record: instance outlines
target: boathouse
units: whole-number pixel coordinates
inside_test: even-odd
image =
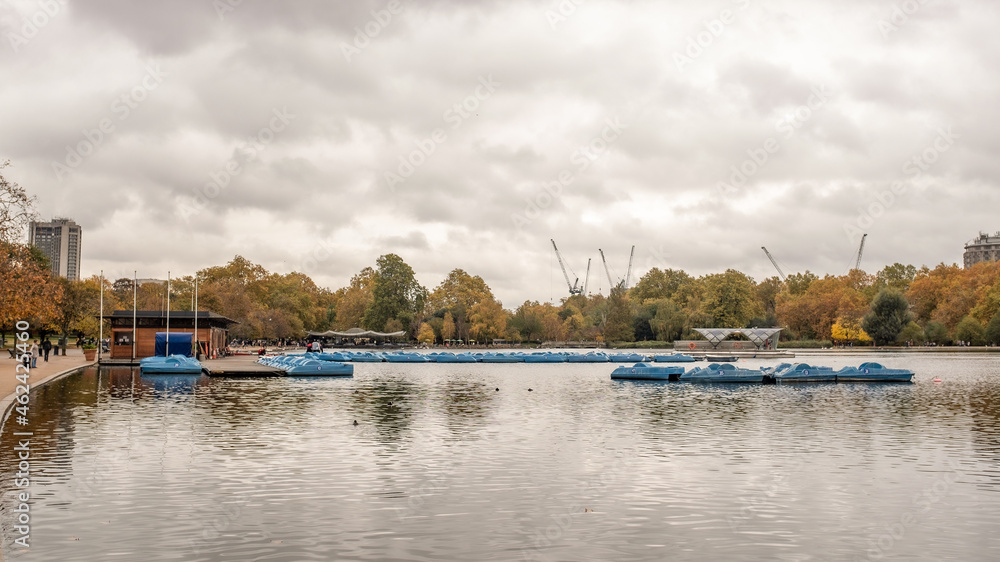
[[[156,355],[156,346],[157,334],[168,332],[168,319],[165,311],[143,311],[117,310],[109,318],[112,331],[110,350],[110,359],[139,359]],[[225,348],[228,342],[228,329],[235,321],[210,311],[198,311],[197,316],[197,340],[203,357],[211,357]],[[195,325],[195,313],[191,311],[169,311],[169,334],[189,334],[188,338],[194,337]],[[171,342],[170,351],[174,352],[175,345]],[[135,337],[135,344],[133,347],[133,333]]]

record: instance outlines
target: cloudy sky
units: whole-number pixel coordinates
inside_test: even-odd
[[[591,258],[590,290],[608,292],[597,248],[604,248],[613,275],[624,276],[631,246],[635,245],[634,277],[653,267],[680,268],[697,275],[737,268],[760,280],[775,273],[759,247],[767,246],[787,272],[845,273],[854,259],[862,231],[869,234],[861,267],[871,272],[896,261],[916,265],[961,262],[962,245],[982,231],[999,231],[1000,132],[996,126],[1000,85],[1000,3],[974,0],[719,0],[712,2],[553,0],[506,2],[179,0],[169,2],[0,0],[0,156],[14,164],[4,172],[38,197],[41,217],[70,216],[84,227],[84,275],[163,277],[189,274],[240,254],[276,272],[305,271],[322,285],[337,289],[381,254],[395,252],[413,266],[421,283],[433,289],[453,267],[483,276],[506,306],[567,295],[549,239],[554,237],[568,264],[581,279]]]

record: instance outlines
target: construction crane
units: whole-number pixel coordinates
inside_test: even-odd
[[[767,247],[761,246],[762,249],[777,271],[781,277],[782,281],[787,281],[787,277],[778,265],[776,261],[771,254],[766,248]]]
[[[573,272],[574,280],[571,284],[569,274],[567,272],[567,268],[553,238],[549,240],[551,241],[568,287],[570,294],[575,295],[583,293],[583,289],[578,284],[579,279]],[[588,265],[588,271],[589,269],[589,263]],[[572,272],[571,268],[569,272]]]
[[[630,255],[628,267],[626,275],[624,282],[624,289],[628,290],[630,283],[631,274],[633,262],[634,255],[635,245],[632,245]]]
[[[585,282],[583,288],[583,295],[586,296],[588,295],[589,275],[590,267],[591,263],[591,259],[588,259],[587,270],[586,269]]]
[[[854,269],[860,269],[860,263],[862,258],[865,242],[868,233],[864,233],[862,237],[858,251]]]
[[[599,248],[599,250],[606,273],[609,283],[609,289],[616,286],[616,284],[613,280],[609,270],[603,250]]]
[[[627,290],[629,286],[632,267],[633,263],[635,246],[633,245],[631,250],[627,272],[625,278],[621,278],[616,281],[613,279],[606,261],[606,259],[602,249],[599,250],[609,282],[609,286],[613,288],[623,288]]]

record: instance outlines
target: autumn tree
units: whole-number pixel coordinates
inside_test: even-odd
[[[366,267],[352,278],[349,286],[337,291],[339,297],[337,302],[334,325],[337,330],[344,330],[362,326],[362,319],[373,297],[372,293],[374,282],[375,272],[371,267]]]
[[[456,328],[456,333],[459,339],[468,339],[470,335],[469,313],[475,304],[495,299],[490,288],[481,277],[471,275],[461,269],[455,269],[436,287],[429,297],[429,304],[436,314],[441,314],[445,311],[452,313]]]
[[[608,310],[604,333],[605,341],[634,341],[635,337],[630,306],[625,289],[621,287],[616,287],[611,290],[608,300]]]
[[[38,327],[51,323],[57,319],[62,298],[62,288],[54,279],[47,265],[37,261],[28,245],[0,242],[0,335],[11,332],[19,320],[28,320],[33,326]]]
[[[494,339],[503,336],[506,331],[508,314],[497,300],[490,299],[474,304],[469,311],[470,331],[472,338],[481,343],[489,343]]]
[[[857,319],[849,318],[839,318],[831,327],[831,336],[833,340],[843,342],[871,342],[872,338],[862,329],[860,323]]]
[[[433,344],[435,340],[435,334],[433,328],[427,323],[425,322],[421,324],[417,334],[417,342],[425,344]]]
[[[48,262],[38,250],[22,243],[26,225],[35,217],[34,197],[29,195],[26,190],[0,173],[0,336],[14,329],[16,322],[28,319],[35,328],[52,322],[58,315],[58,306],[62,297],[62,290],[51,274]],[[10,164],[6,161],[0,164],[0,172]]]
[[[455,338],[456,332],[456,326],[452,315],[449,311],[444,313],[441,329],[441,336],[443,341],[447,341]]]

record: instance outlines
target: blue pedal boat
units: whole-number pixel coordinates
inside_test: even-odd
[[[172,355],[167,357],[148,357],[140,360],[140,372],[143,374],[202,374],[202,366],[200,362],[194,358],[181,355]]]
[[[776,369],[772,375],[778,384],[789,383],[830,382],[836,382],[837,378],[837,374],[831,367],[819,366],[813,366],[803,363],[799,363],[779,369]]]
[[[845,367],[835,373],[837,382],[912,382],[913,372],[905,369],[893,369],[887,368],[878,363],[872,362],[866,362],[857,367]]]
[[[611,374],[611,379],[616,380],[646,380],[677,381],[684,372],[684,368],[679,366],[657,366],[639,362],[630,367],[626,366],[620,366],[613,370]]]
[[[597,353],[577,354],[569,354],[566,359],[569,363],[606,363],[611,361],[609,355],[598,352]]]
[[[524,362],[524,359],[522,355],[513,353],[485,353],[479,356],[480,362],[485,363],[517,363]]]
[[[446,353],[442,352],[435,355],[435,361],[438,363],[473,363],[477,362],[477,358],[468,353]]]
[[[331,361],[320,361],[312,359],[302,359],[304,360],[290,361],[287,365],[278,366],[289,376],[353,376],[354,366],[348,363],[335,362]]]
[[[524,363],[562,363],[567,362],[567,357],[565,354],[555,353],[533,353],[524,355]]]
[[[383,357],[386,362],[401,363],[425,363],[431,361],[423,354],[415,353],[396,352],[398,353],[387,353],[383,354]]]
[[[761,383],[764,379],[764,374],[761,370],[743,369],[730,364],[717,364],[713,363],[705,367],[697,368],[693,368],[680,376],[679,381],[684,382],[711,383]]]
[[[650,359],[643,355],[635,353],[612,353],[614,354],[609,354],[610,362],[627,363],[646,362]]]
[[[672,363],[684,363],[697,361],[694,357],[683,354],[674,354],[670,355],[653,355],[653,362]]]

